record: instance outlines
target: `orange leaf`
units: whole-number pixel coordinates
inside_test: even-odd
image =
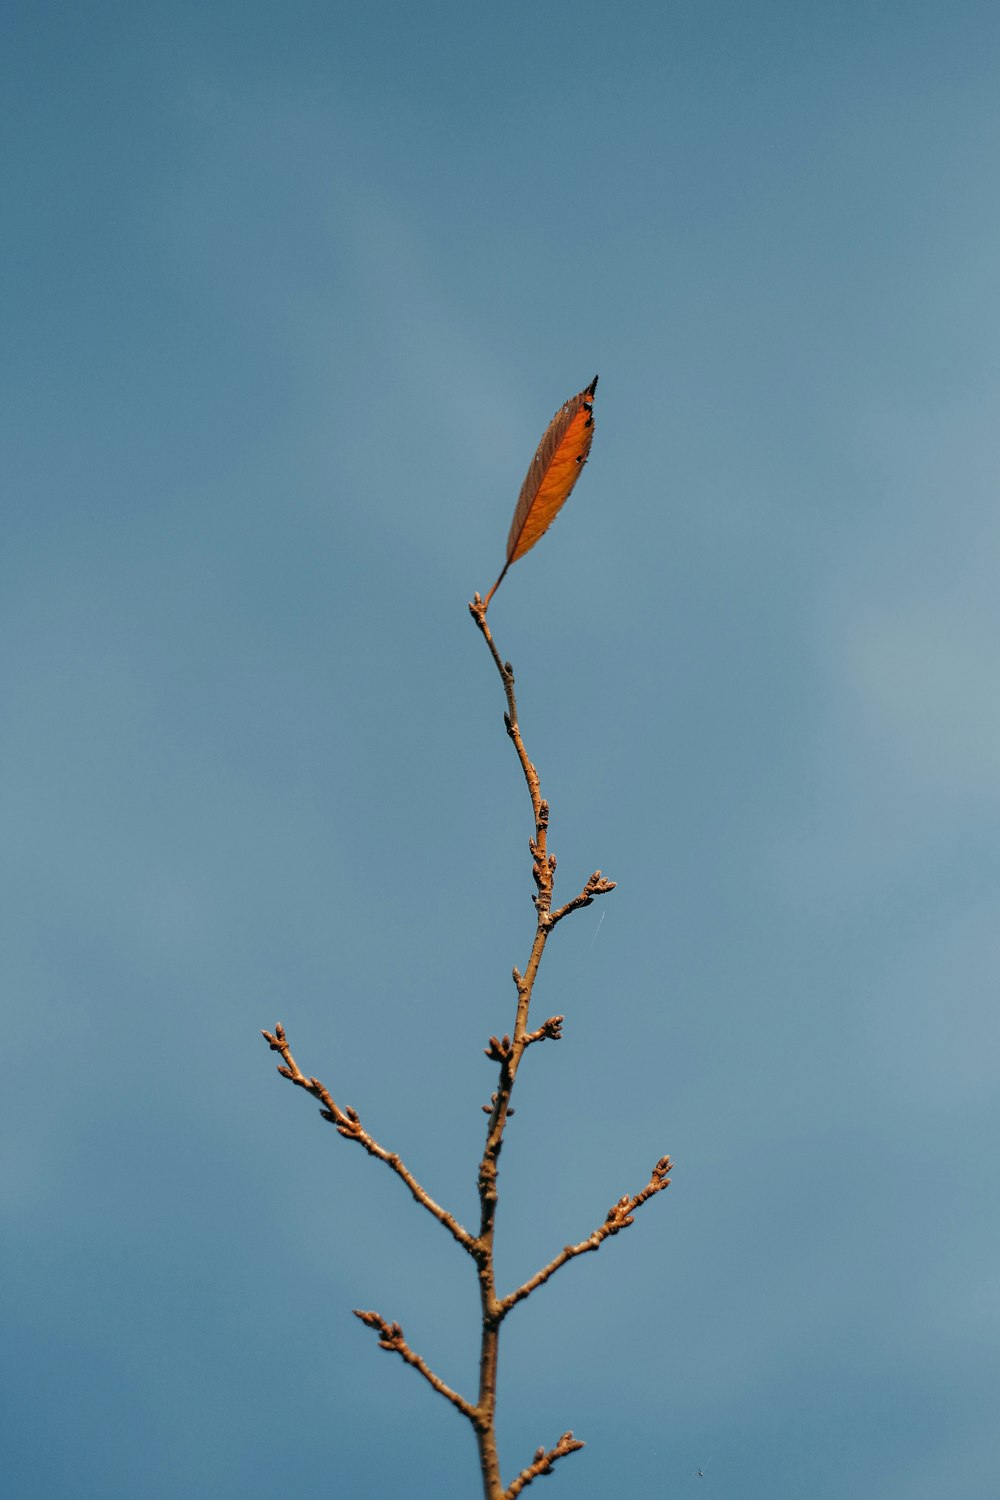
[[[508,538],[506,562],[500,575],[486,597],[485,609],[511,564],[529,551],[547,530],[566,501],[589,455],[593,437],[593,399],[598,379],[596,375],[590,386],[564,404],[551,421],[539,445],[520,492]]]

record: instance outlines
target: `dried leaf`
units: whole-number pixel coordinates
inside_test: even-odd
[[[593,399],[598,379],[596,375],[591,385],[571,399],[556,413],[544,434],[521,489],[508,539],[506,560],[503,570],[486,597],[486,607],[511,564],[532,548],[550,526],[568,497],[589,455],[593,437]]]

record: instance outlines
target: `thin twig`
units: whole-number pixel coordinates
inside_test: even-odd
[[[500,1301],[502,1317],[543,1284],[557,1271],[575,1257],[599,1249],[605,1240],[632,1224],[634,1212],[651,1197],[669,1185],[672,1162],[668,1155],[656,1162],[649,1182],[638,1194],[621,1198],[609,1211],[604,1222],[586,1239],[578,1244],[566,1246],[554,1259],[518,1288]]]
[[[390,1153],[363,1129],[357,1111],[349,1106],[342,1109],[336,1104],[329,1092],[317,1078],[304,1075],[292,1056],[283,1026],[278,1022],[273,1033],[261,1031],[271,1050],[280,1053],[285,1062],[276,1069],[282,1076],[303,1089],[321,1102],[323,1118],[334,1124],[342,1136],[359,1144],[371,1155],[386,1163],[408,1187],[415,1200],[437,1219],[470,1254],[475,1254],[477,1241],[451,1214],[437,1203],[413,1176],[396,1153]]]
[[[536,1452],[534,1462],[522,1471],[504,1492],[503,1500],[512,1500],[537,1477],[550,1474],[554,1464],[557,1460],[584,1447],[584,1443],[574,1438],[571,1430],[561,1436],[556,1446],[547,1451],[540,1447]]]
[[[398,1353],[403,1360],[421,1373],[435,1391],[454,1405],[475,1427],[482,1421],[478,1410],[452,1389],[433,1372],[423,1359],[410,1348],[405,1339],[400,1325],[396,1322],[390,1323],[375,1312],[355,1309],[354,1313],[363,1323],[379,1332],[379,1346],[388,1351]]]

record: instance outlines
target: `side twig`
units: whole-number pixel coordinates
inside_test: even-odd
[[[549,916],[549,921],[552,927],[571,912],[593,904],[595,896],[608,893],[615,888],[616,883],[602,878],[602,872],[598,869],[589,878],[582,892]]]
[[[475,1408],[437,1376],[420,1356],[413,1351],[406,1342],[400,1325],[395,1322],[390,1323],[374,1311],[365,1311],[354,1309],[354,1315],[379,1334],[379,1347],[385,1350],[398,1353],[404,1361],[423,1375],[435,1391],[450,1402],[475,1426],[479,1423],[479,1415]]]
[[[556,1461],[565,1456],[584,1447],[584,1443],[574,1438],[571,1430],[561,1436],[557,1444],[551,1449],[547,1451],[540,1447],[536,1452],[533,1463],[521,1472],[504,1493],[503,1500],[512,1500],[537,1477],[550,1474]]]
[[[357,1111],[348,1106],[341,1110],[320,1080],[303,1074],[292,1055],[283,1026],[277,1022],[274,1034],[261,1031],[271,1050],[281,1053],[284,1062],[276,1069],[281,1075],[319,1100],[323,1107],[320,1112],[323,1118],[336,1126],[338,1133],[362,1146],[369,1154],[386,1163],[406,1185],[417,1202],[436,1218],[471,1255],[475,1252],[475,1238],[446,1210],[433,1199],[408,1170],[398,1155],[387,1151],[363,1129]]]
[[[603,1224],[586,1239],[578,1244],[566,1246],[554,1259],[514,1291],[502,1299],[500,1306],[504,1316],[515,1306],[530,1295],[564,1265],[577,1256],[598,1250],[605,1240],[632,1224],[634,1212],[653,1195],[669,1186],[672,1163],[668,1155],[656,1162],[649,1182],[638,1194],[621,1198],[609,1211]]]

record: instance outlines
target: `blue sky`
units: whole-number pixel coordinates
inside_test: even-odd
[[[501,652],[516,665],[523,729],[549,800],[563,898],[599,865],[619,889],[560,928],[547,952],[536,1007],[567,1015],[565,1040],[529,1053],[503,1160],[499,1272],[510,1287],[594,1225],[669,1150],[676,1178],[627,1233],[567,1269],[509,1320],[502,1356],[500,1437],[506,1478],[569,1426],[588,1444],[548,1481],[553,1494],[994,1500],[999,1466],[1000,1212],[995,1191],[1000,977],[1000,522],[998,518],[1000,13],[994,5],[661,5],[15,4],[6,7],[2,382],[3,997],[7,1054],[1,1149],[4,1464],[20,1496],[264,1498],[324,1486],[360,1500],[478,1493],[474,1445],[464,1423],[349,1315],[379,1308],[453,1385],[474,1389],[477,1325],[472,1267],[385,1170],[342,1142],[276,1074],[258,1031],[282,1019],[298,1057],[467,1222],[492,1072],[480,1049],[512,1020],[511,970],[530,946],[529,806],[501,721],[501,688],[465,606],[495,578],[524,469],[553,410],[600,371],[592,461],[556,527],[508,576],[489,613]]]

